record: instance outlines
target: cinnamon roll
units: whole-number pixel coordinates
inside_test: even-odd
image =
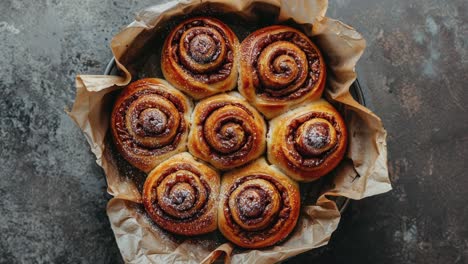
[[[161,66],[165,79],[176,87],[196,99],[200,99],[221,92],[233,89],[236,85],[238,74],[238,60],[239,62],[238,50],[239,42],[236,36],[229,27],[217,19],[205,17],[199,17],[186,20],[174,28],[166,39],[162,51],[162,61]]]
[[[264,152],[266,143],[266,125],[264,120],[260,114],[252,107],[237,93],[230,93],[213,96],[203,100],[198,103],[195,108],[192,117],[192,128],[189,135],[188,146],[190,152],[195,156],[210,163],[215,167],[219,169],[230,169],[244,164],[259,157]]]
[[[196,161],[189,153],[180,153],[163,162],[150,172],[144,184],[143,197],[143,201],[145,208],[149,215],[156,224],[167,231],[177,234],[184,235],[195,235],[204,234],[216,230],[217,226],[217,221],[216,212],[218,204],[218,198],[220,183],[219,175],[215,170],[206,165]]]
[[[111,122],[111,129],[114,141],[118,150],[127,161],[137,168],[145,172],[149,171],[162,161],[175,154],[186,150],[186,143],[189,127],[189,119],[192,109],[192,105],[190,101],[186,96],[163,80],[159,79],[149,78],[133,82],[125,88],[115,102],[112,113]]]
[[[277,166],[289,176],[299,181],[313,181],[328,173],[338,165],[344,156],[347,146],[347,129],[344,121],[336,109],[330,104],[322,99],[291,111],[275,118],[270,121],[270,129],[267,140],[268,150],[268,158],[271,163]]]
[[[294,228],[299,217],[300,205],[300,194],[298,184],[273,167],[268,165],[265,160],[262,158],[247,166],[232,172],[223,175],[221,186],[221,197],[219,205],[218,214],[219,229],[228,240],[241,247],[248,248],[260,248],[273,245],[286,238]]]
[[[241,59],[240,64],[240,75],[238,87],[241,94],[268,118],[272,118],[305,101],[310,101],[320,98],[323,91],[326,79],[326,69],[324,60],[318,48],[306,35],[295,29],[285,26],[277,25],[260,29],[252,33],[241,43],[240,52]]]

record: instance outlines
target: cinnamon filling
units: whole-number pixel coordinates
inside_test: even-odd
[[[233,231],[238,236],[246,243],[256,243],[272,236],[281,231],[292,210],[289,199],[288,190],[278,181],[275,178],[265,174],[257,174],[243,177],[234,182],[226,195],[228,197],[225,201],[223,206],[226,223]]]
[[[283,32],[272,35],[270,34],[263,36],[257,41],[252,51],[253,78],[255,88],[259,96],[277,100],[289,100],[296,99],[306,94],[315,88],[321,74],[319,53],[316,50],[306,39],[294,32]]]
[[[328,156],[338,148],[341,136],[341,129],[333,116],[333,115],[327,113],[311,112],[312,113],[305,114],[291,121],[286,131],[285,150],[286,156],[291,164],[304,169],[317,167],[324,163]]]
[[[193,165],[180,163],[170,167],[163,172],[153,187],[150,199],[155,216],[168,221],[176,223],[181,222],[189,222],[197,219],[206,212],[211,191],[207,182],[203,180],[199,171]]]
[[[259,128],[255,121],[253,113],[243,105],[239,103],[223,102],[209,104],[201,111],[200,116],[201,123],[196,125],[203,127],[199,132],[200,138],[205,145],[209,146],[213,160],[219,161],[224,164],[232,164],[232,162],[242,159],[248,156],[254,146],[254,139],[258,133]]]
[[[117,132],[118,140],[120,140],[123,147],[139,155],[160,155],[166,153],[175,149],[178,145],[187,125],[183,117],[186,110],[182,101],[177,97],[165,91],[149,89],[142,89],[129,96],[121,104],[118,109],[115,118],[115,127]]]
[[[234,58],[234,54],[232,45],[223,29],[215,25],[202,20],[196,20],[187,23],[180,27],[174,35],[169,48],[171,49],[170,55],[175,62],[188,74],[198,81],[209,84],[212,84],[228,78],[232,70]]]
[[[158,109],[146,109],[142,111],[138,119],[138,121],[143,131],[149,134],[161,134],[166,128],[168,122],[168,118],[167,117],[163,112]],[[145,135],[143,133],[139,132],[137,132],[137,134],[141,135]]]
[[[189,42],[190,50],[190,54],[193,59],[197,62],[203,64],[207,63],[216,59],[219,54],[219,50],[216,46],[215,40],[208,35],[197,35]]]
[[[318,156],[324,153],[329,150],[337,144],[336,137],[336,130],[327,120],[318,118],[307,121],[303,124],[297,129],[295,137],[295,146],[298,152],[307,157]]]

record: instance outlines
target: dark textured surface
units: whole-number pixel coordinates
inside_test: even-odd
[[[468,56],[468,8],[465,0],[442,1],[434,0],[405,1],[339,0],[330,2],[328,16],[342,20],[358,29],[368,41],[368,47],[357,68],[370,106],[383,120],[388,131],[389,163],[394,190],[390,193],[356,202],[347,210],[329,245],[293,259],[289,263],[464,263],[468,263],[468,208],[466,198],[468,183]],[[104,210],[108,198],[102,171],[96,164],[82,134],[62,110],[71,105],[75,96],[73,81],[76,73],[101,73],[111,56],[108,45],[112,36],[132,20],[136,11],[155,2],[130,0],[38,1],[1,0],[0,8],[0,263],[117,263],[122,262]]]

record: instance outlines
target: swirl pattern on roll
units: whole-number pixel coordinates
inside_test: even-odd
[[[111,121],[111,129],[117,148],[124,158],[128,160],[132,165],[143,171],[147,172],[154,168],[160,162],[170,156],[183,151],[186,149],[186,141],[190,124],[188,120],[192,109],[191,103],[187,97],[163,80],[159,79],[143,79],[132,83],[124,89],[116,101],[114,105]]]
[[[144,186],[143,196],[143,200],[146,210],[155,223],[162,228],[173,233],[183,235],[198,235],[214,231],[217,227],[216,211],[220,184],[220,179],[218,173],[206,165],[196,161],[193,158],[189,153],[180,153],[167,160],[156,167],[148,176]]]
[[[300,200],[298,185],[282,173],[268,165],[263,158],[251,164],[246,167],[223,176],[221,191],[224,194],[221,199],[218,214],[220,231],[231,241],[239,246],[247,248],[259,248],[273,245],[287,237],[294,227],[299,216]]]
[[[293,110],[275,118],[270,123],[270,131],[268,137],[268,157],[271,163],[276,165],[283,170],[286,174],[295,179],[301,181],[312,181],[327,174],[339,164],[345,153],[347,145],[347,130],[344,122],[341,116],[326,100],[321,100]]]
[[[322,56],[318,48],[306,35],[295,29],[284,26],[270,26],[256,31],[247,37],[241,44],[240,55],[243,59],[240,62],[240,70],[239,91],[269,119],[286,111],[291,107],[306,101],[311,101],[320,98],[324,88],[326,76],[326,67]]]
[[[266,129],[266,125],[264,120],[260,114],[252,107],[237,93],[217,95],[200,101],[195,108],[192,118],[192,129],[189,136],[188,148],[192,154],[201,159],[210,163],[218,169],[230,169],[244,164],[259,157],[265,151]]]
[[[239,43],[236,36],[229,27],[220,21],[213,18],[199,17],[186,20],[173,29],[165,41],[162,54],[162,70],[165,78],[177,88],[185,92],[194,98],[199,99],[221,92],[233,89],[236,85],[238,73],[238,47]]]

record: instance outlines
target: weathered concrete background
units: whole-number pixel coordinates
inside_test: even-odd
[[[384,1],[362,0],[331,0],[328,15],[344,21],[358,29],[368,39],[368,48],[357,68],[370,106],[383,120],[388,130],[389,162],[394,189],[391,193],[353,203],[345,215],[329,246],[298,256],[289,263],[371,263],[468,263],[468,208],[466,200],[468,181],[468,37],[468,5],[465,0],[440,1],[436,0],[394,0]],[[76,73],[101,73],[111,56],[108,45],[112,36],[132,20],[135,12],[159,1],[113,0],[87,0],[77,1],[39,0],[35,1],[1,0],[0,8],[0,263],[117,263],[122,262],[104,210],[108,199],[103,175],[79,130],[64,113],[63,108],[71,105],[75,96],[73,80]]]

